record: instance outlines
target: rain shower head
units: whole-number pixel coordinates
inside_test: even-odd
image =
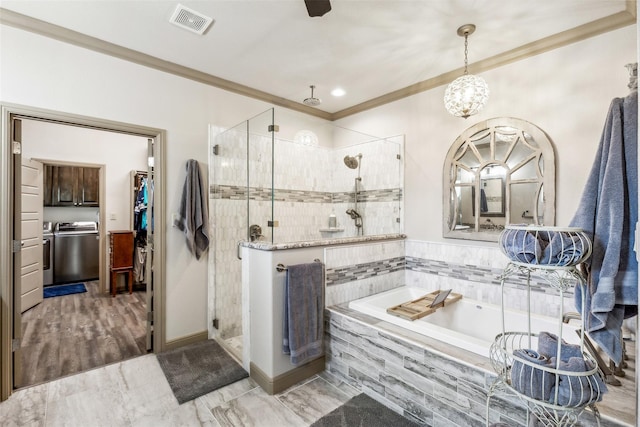
[[[309,98],[305,98],[303,101],[304,104],[310,106],[316,106],[320,105],[322,101],[318,98],[314,97],[314,91],[315,87],[316,86],[312,85],[310,86],[311,90],[311,95]]]
[[[344,162],[347,167],[351,169],[356,169],[359,165],[359,160],[361,160],[363,154],[359,154],[355,156],[350,156],[348,155],[344,157]]]

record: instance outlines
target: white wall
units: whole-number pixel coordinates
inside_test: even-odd
[[[548,134],[556,146],[557,206],[556,224],[567,225],[575,211],[594,158],[610,102],[613,97],[622,97],[628,94],[628,74],[625,64],[637,61],[636,48],[637,26],[633,25],[481,74],[490,86],[490,100],[484,111],[465,120],[448,115],[443,104],[444,86],[340,120],[338,124],[347,128],[377,135],[390,135],[405,133],[405,233],[412,239],[431,241],[445,241],[442,236],[442,177],[444,161],[448,150],[459,134],[479,121],[501,116],[516,117],[534,123]]]
[[[99,207],[105,211],[106,231],[130,229],[133,213],[131,202],[131,191],[130,171],[135,170],[147,170],[147,139],[142,137],[33,120],[23,120],[22,131],[22,158],[40,159],[52,164],[56,161],[86,163],[105,166],[106,178],[104,183],[106,205]],[[97,221],[96,215],[84,220],[82,211],[88,210],[98,212],[97,208],[58,207],[60,208],[45,208],[45,220],[60,221],[86,220]],[[51,211],[51,220],[47,216],[47,211]]]
[[[514,116],[533,122],[549,134],[557,149],[557,224],[566,224],[572,216],[591,165],[611,98],[626,95],[628,75],[623,65],[636,61],[636,26],[631,26],[482,74],[491,88],[491,101],[483,113],[466,120],[449,116],[444,109],[442,99],[445,87],[441,87],[341,120],[339,125],[371,135],[384,136],[406,134],[405,157],[405,232],[414,240],[442,241],[442,167],[448,148],[462,131],[478,121],[497,116]],[[192,158],[207,163],[207,123],[228,128],[269,108],[267,104],[13,28],[2,25],[0,32],[2,47],[0,54],[0,101],[159,128],[167,129],[166,177],[167,221],[178,209],[186,159]],[[183,235],[166,223],[167,233],[167,296],[166,331],[169,340],[206,330],[206,308],[207,258],[195,261],[186,248]]]
[[[173,212],[177,212],[184,179],[186,159],[194,158],[203,164],[207,164],[208,124],[213,123],[223,127],[230,127],[269,108],[267,104],[158,71],[7,26],[0,26],[2,45],[0,52],[0,101],[157,128],[167,129],[166,180],[167,222]],[[167,289],[166,336],[168,341],[206,330],[207,280],[207,256],[198,261],[187,251],[183,234],[167,223],[166,257],[167,261],[166,270]]]

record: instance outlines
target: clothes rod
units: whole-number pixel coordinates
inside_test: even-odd
[[[282,263],[278,263],[280,264],[277,264],[276,269],[279,272],[283,272],[288,270],[288,268],[284,265]],[[314,259],[314,262],[321,262],[318,258]]]

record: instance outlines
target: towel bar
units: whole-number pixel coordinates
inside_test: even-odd
[[[278,265],[277,263],[276,269],[278,272],[282,272],[287,271],[287,267],[281,263],[279,263]],[[321,262],[318,258],[314,259],[314,262]]]

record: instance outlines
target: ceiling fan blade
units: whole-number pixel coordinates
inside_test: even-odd
[[[322,16],[328,12],[331,11],[331,7],[330,0],[305,0],[305,4],[310,17],[318,17]]]

